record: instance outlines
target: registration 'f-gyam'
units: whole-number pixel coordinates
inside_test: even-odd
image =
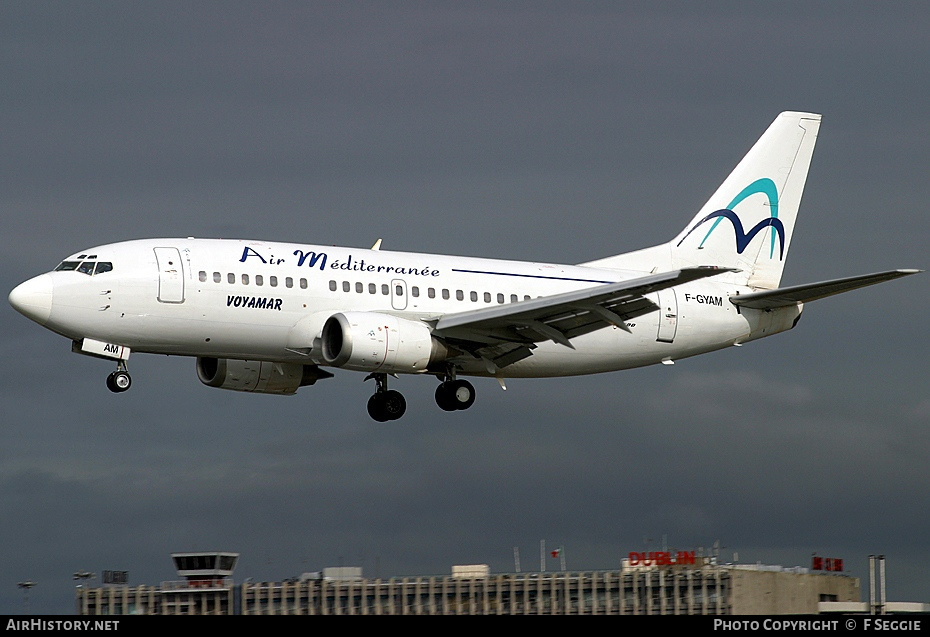
[[[376,421],[397,420],[407,406],[400,392],[388,388],[388,376],[425,373],[439,378],[435,402],[445,411],[466,410],[475,401],[475,389],[463,376],[494,377],[504,388],[506,379],[590,374],[664,363],[748,342],[794,328],[806,302],[918,272],[895,270],[811,284],[779,287],[821,119],[818,114],[785,111],[775,121],[678,236],[666,244],[575,265],[521,262],[382,251],[379,240],[371,250],[243,240],[175,239],[136,240],[90,248],[68,257],[54,270],[24,282],[9,293],[10,304],[25,316],[72,341],[73,352],[115,360],[116,368],[106,380],[110,391],[123,392],[132,384],[126,366],[131,351],[196,357],[196,374],[205,385],[224,389],[286,395],[333,375],[328,369],[358,370],[377,382],[367,410]]]

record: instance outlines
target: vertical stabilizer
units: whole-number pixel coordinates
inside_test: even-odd
[[[673,265],[679,266],[713,265],[740,269],[749,286],[763,289],[778,288],[791,239],[821,120],[821,115],[801,112],[783,112],[775,120],[690,223],[670,244]]]

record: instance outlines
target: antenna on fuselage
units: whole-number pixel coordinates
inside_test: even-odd
[[[371,250],[375,251],[379,251],[381,246],[382,240],[380,237],[379,239],[377,239],[373,246],[372,245]]]

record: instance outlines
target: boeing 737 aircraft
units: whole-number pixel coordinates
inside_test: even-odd
[[[475,389],[463,376],[495,377],[503,388],[507,378],[592,374],[663,363],[737,345],[794,328],[806,302],[918,272],[896,270],[780,289],[779,285],[822,116],[803,112],[784,112],[774,122],[679,235],[666,244],[572,266],[382,251],[379,242],[367,249],[242,240],[178,239],[135,240],[87,249],[66,258],[55,270],[25,281],[10,293],[9,301],[22,315],[71,340],[73,352],[115,360],[117,368],[106,380],[110,391],[123,392],[132,384],[126,365],[131,351],[195,357],[198,379],[213,388],[291,395],[299,388],[333,376],[328,368],[362,371],[377,382],[367,410],[377,422],[401,418],[407,406],[401,393],[387,388],[389,374],[432,374],[440,380],[434,397],[445,411],[469,409],[475,399]]]

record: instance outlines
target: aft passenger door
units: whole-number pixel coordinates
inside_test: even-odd
[[[159,247],[154,249],[158,266],[159,274],[158,301],[165,303],[184,303],[184,268],[178,248]]]
[[[674,288],[668,288],[657,293],[659,309],[659,317],[657,338],[656,340],[660,342],[672,343],[676,335],[678,319],[677,315],[678,311],[677,296]]]

